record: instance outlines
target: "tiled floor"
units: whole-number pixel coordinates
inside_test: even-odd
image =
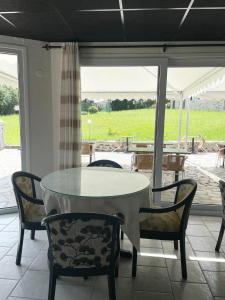
[[[221,251],[218,255],[214,250],[220,226],[220,218],[210,217],[191,216],[188,225],[186,243],[187,258],[188,278],[185,282],[181,277],[180,260],[179,252],[173,249],[173,243],[167,241],[141,240],[141,253],[138,258],[137,276],[134,280],[131,276],[131,259],[121,258],[119,276],[116,282],[118,300],[145,300],[149,299],[154,300],[206,300],[208,299],[225,300],[225,237],[222,246]],[[0,300],[8,299],[12,300],[47,299],[48,283],[48,271],[46,255],[48,246],[45,232],[37,232],[35,241],[30,241],[28,232],[25,236],[24,248],[21,267],[16,267],[15,261],[18,233],[18,214],[0,215]],[[85,300],[108,300],[107,281],[105,277],[93,277],[86,280],[82,278],[71,279],[67,278],[59,278],[57,281],[56,300],[68,300],[72,299]],[[126,238],[123,243],[125,248],[132,248],[129,242]]]

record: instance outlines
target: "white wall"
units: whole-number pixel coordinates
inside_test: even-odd
[[[25,73],[23,74],[20,73],[20,78],[24,75],[23,80],[25,89],[24,90],[25,105],[24,109],[28,112],[25,116],[27,129],[23,128],[26,125],[22,122],[22,135],[26,134],[28,136],[22,136],[22,147],[26,150],[26,156],[29,157],[29,161],[26,161],[26,167],[23,160],[23,169],[29,170],[37,175],[42,176],[52,171],[53,169],[53,129],[52,106],[51,68],[51,63],[50,52],[42,48],[43,43],[38,41],[28,40],[10,37],[0,36],[0,45],[1,51],[5,46],[7,49],[11,48],[19,51],[22,49],[25,54],[25,58],[23,66],[19,65],[20,69],[24,69]],[[25,149],[25,140],[28,141],[28,147]]]

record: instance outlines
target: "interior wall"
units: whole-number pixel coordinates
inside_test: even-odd
[[[25,93],[24,97],[28,99],[23,99],[26,106],[25,109],[29,112],[25,116],[27,124],[27,131],[23,134],[28,134],[27,139],[29,143],[28,147],[29,163],[22,166],[23,170],[28,170],[40,176],[42,176],[52,171],[54,162],[53,157],[53,128],[52,105],[51,69],[51,60],[49,51],[42,49],[43,42],[3,36],[0,36],[1,42],[0,44],[1,48],[23,49],[26,56],[23,62],[23,69],[25,73],[24,80]]]

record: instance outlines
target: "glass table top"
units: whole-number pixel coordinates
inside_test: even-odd
[[[143,190],[149,187],[150,181],[145,175],[121,169],[112,168],[106,167],[84,167],[80,168],[76,168],[57,171],[47,175],[42,179],[41,184],[42,188],[46,189],[53,192],[62,194],[70,196],[91,197],[111,197],[134,194]]]

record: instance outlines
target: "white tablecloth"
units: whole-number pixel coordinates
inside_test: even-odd
[[[140,207],[150,207],[149,192],[149,184],[143,189],[134,193],[122,195],[104,196],[100,197],[96,196],[96,197],[70,195],[62,194],[58,192],[55,192],[47,188],[43,181],[42,187],[43,191],[43,196],[46,212],[48,215],[53,210],[57,210],[57,213],[80,212],[92,212],[112,214],[121,213],[125,216],[125,222],[122,228],[124,232],[128,237],[137,250],[140,250],[139,216],[139,211]],[[145,176],[137,173],[133,176]],[[142,179],[142,177],[134,177],[139,180]],[[146,178],[143,177],[143,181],[146,183]],[[122,172],[118,170],[117,172]],[[130,187],[125,187],[128,189]]]

